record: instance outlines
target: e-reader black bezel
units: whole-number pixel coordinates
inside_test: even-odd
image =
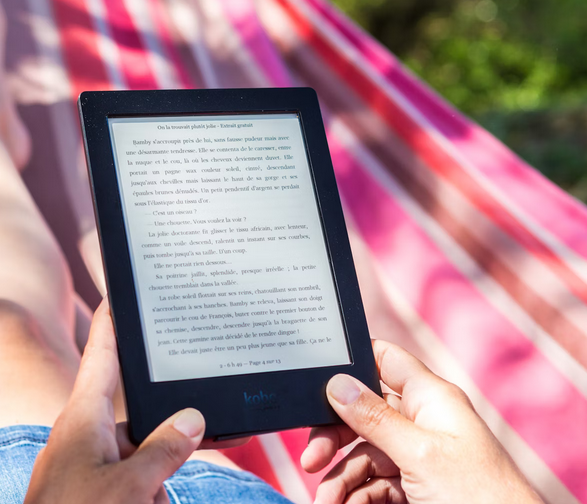
[[[326,401],[325,387],[330,377],[340,372],[354,376],[380,394],[379,382],[341,205],[316,93],[311,88],[271,88],[261,89],[123,91],[83,92],[78,101],[86,153],[113,321],[117,337],[131,439],[138,444],[161,422],[180,409],[191,406],[201,410],[206,419],[206,438],[220,439],[307,426],[326,425],[340,421]],[[236,114],[257,114],[261,113],[295,113],[299,116],[327,248],[346,332],[351,364],[336,366],[175,381],[151,382],[131,264],[108,121],[111,117]],[[250,396],[261,393],[269,398],[254,406],[245,401],[245,392]]]

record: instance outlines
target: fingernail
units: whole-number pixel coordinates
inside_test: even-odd
[[[329,382],[327,388],[327,393],[337,402],[342,405],[348,405],[357,400],[361,392],[356,383],[349,377],[341,374],[333,377]]]
[[[193,408],[189,408],[182,411],[173,422],[174,428],[186,436],[193,439],[199,436],[205,427],[205,422],[201,413]]]

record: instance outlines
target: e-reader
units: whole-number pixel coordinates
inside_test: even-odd
[[[351,374],[379,393],[379,382],[318,100],[311,88],[83,92],[78,101],[113,321],[116,333],[131,436],[136,443],[142,441],[159,423],[183,407],[196,407],[206,416],[206,438],[221,439],[307,426],[324,425],[340,421],[326,400],[325,385],[337,373]]]

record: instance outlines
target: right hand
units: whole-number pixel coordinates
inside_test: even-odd
[[[381,380],[395,392],[382,399],[357,380],[347,375],[337,375],[330,380],[327,389],[328,400],[346,425],[313,429],[309,444],[302,457],[302,466],[309,472],[316,472],[328,464],[339,449],[353,441],[359,436],[365,439],[328,473],[318,488],[316,502],[321,504],[394,502],[425,503],[542,503],[507,453],[478,415],[462,390],[435,375],[421,362],[404,350],[387,342],[375,341],[373,347]]]
[[[198,447],[224,447],[242,444],[246,439],[224,443],[202,442],[205,430],[205,420],[198,411],[188,408],[173,415],[154,430],[138,448],[129,441],[126,424],[115,424],[113,400],[119,377],[116,342],[107,300],[104,300],[96,311],[74,388],[69,401],[56,422],[47,443],[35,461],[25,504],[69,503],[116,504],[161,504],[170,503],[162,483],[175,472]]]

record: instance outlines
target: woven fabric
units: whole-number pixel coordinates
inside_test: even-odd
[[[34,138],[34,156],[24,178],[70,259],[78,291],[92,304],[98,299],[87,270],[100,285],[100,265],[75,103],[81,90],[114,89],[311,86],[318,91],[352,243],[372,336],[401,343],[437,372],[465,389],[482,415],[544,498],[552,503],[587,503],[587,212],[585,207],[551,184],[489,134],[450,106],[410,73],[393,56],[323,0],[3,0],[9,22],[7,66],[21,112]],[[321,475],[304,475],[297,462],[306,442],[307,430],[264,436],[228,455],[272,483],[297,503],[309,502]]]

